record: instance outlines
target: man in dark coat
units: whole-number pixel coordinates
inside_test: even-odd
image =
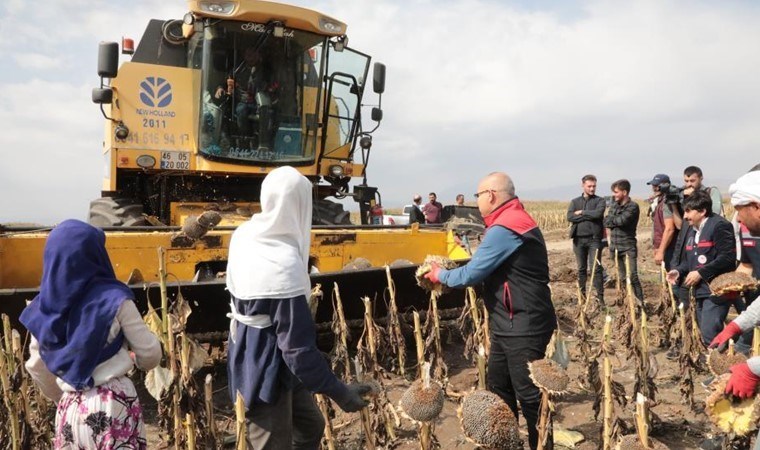
[[[667,279],[672,285],[682,279],[682,286],[690,290],[690,297],[695,300],[696,315],[704,343],[708,345],[723,328],[730,306],[738,300],[720,300],[712,294],[708,283],[717,276],[734,270],[736,266],[736,244],[733,227],[726,219],[714,213],[710,194],[702,190],[697,190],[684,200],[684,219],[690,224],[686,231],[683,255],[679,264],[668,273]],[[739,310],[743,310],[743,305],[737,305]]]
[[[419,194],[415,194],[413,201],[413,204],[409,214],[409,223],[411,224],[415,223],[424,224],[425,222],[425,217],[421,209],[421,197]]]
[[[573,242],[573,249],[575,254],[578,271],[578,282],[582,295],[586,297],[586,289],[589,267],[594,267],[593,283],[596,290],[599,303],[604,305],[603,271],[601,260],[603,228],[602,224],[605,208],[605,199],[595,195],[597,180],[594,175],[587,175],[582,178],[583,194],[571,201],[567,213],[567,219],[571,224],[570,237]],[[596,254],[596,261],[593,260]]]
[[[638,204],[629,197],[631,187],[629,180],[621,179],[612,184],[611,189],[613,193],[614,202],[603,222],[604,226],[609,229],[610,254],[613,258],[617,258],[618,276],[621,281],[627,279],[626,262],[628,262],[632,287],[635,295],[639,302],[643,304],[643,290],[638,276],[637,261],[637,229],[640,212]]]

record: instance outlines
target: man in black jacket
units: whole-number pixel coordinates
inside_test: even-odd
[[[571,224],[570,237],[573,241],[573,249],[575,254],[578,271],[578,282],[582,295],[586,296],[587,275],[589,266],[594,267],[593,283],[597,293],[598,300],[603,306],[604,302],[603,275],[601,259],[603,227],[602,223],[605,209],[605,199],[595,195],[597,180],[594,175],[585,175],[582,179],[583,194],[571,201],[567,213],[567,219]],[[593,262],[593,255],[597,255],[596,262]]]
[[[704,344],[708,345],[723,328],[728,311],[734,301],[720,300],[711,293],[708,283],[717,276],[734,270],[736,266],[736,244],[732,225],[724,218],[712,212],[713,207],[710,194],[702,190],[697,190],[684,200],[684,219],[690,224],[685,233],[685,242],[683,254],[679,264],[667,274],[667,281],[674,284],[682,279],[682,286],[689,290],[696,302],[696,315]],[[743,309],[740,304],[738,309]]]
[[[421,196],[418,194],[416,194],[413,199],[413,204],[409,214],[409,224],[417,223],[421,224],[425,224],[425,217],[421,209]]]
[[[622,179],[612,183],[611,189],[613,193],[614,202],[603,222],[604,227],[610,229],[609,240],[610,244],[610,255],[617,258],[618,276],[620,280],[626,280],[626,261],[628,261],[630,269],[630,278],[635,297],[643,304],[643,292],[637,270],[637,229],[640,212],[638,204],[629,197],[630,187],[630,181]]]

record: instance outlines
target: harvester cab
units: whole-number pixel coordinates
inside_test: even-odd
[[[98,69],[102,84],[93,91],[92,100],[99,104],[107,121],[103,152],[106,167],[101,198],[91,202],[90,223],[100,226],[181,225],[187,217],[212,208],[222,213],[222,225],[237,225],[259,209],[260,186],[264,176],[276,166],[292,165],[314,182],[314,224],[350,224],[349,214],[340,203],[326,199],[352,197],[359,203],[362,223],[368,223],[370,209],[380,200],[376,189],[366,184],[366,171],[372,144],[372,133],[383,119],[379,100],[370,117],[378,124],[366,132],[362,124],[362,103],[370,67],[370,57],[347,46],[346,24],[317,12],[293,6],[256,0],[208,1],[188,1],[189,11],[182,20],[151,20],[136,48],[122,44],[122,53],[133,55],[119,67],[118,43],[100,43]],[[385,88],[385,66],[375,62],[372,79],[374,92],[381,96]],[[352,193],[348,185],[353,177],[361,177],[361,183]]]

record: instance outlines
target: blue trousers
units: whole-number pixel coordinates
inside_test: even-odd
[[[728,312],[733,304],[739,313],[745,309],[742,300],[730,301],[720,301],[714,295],[706,298],[696,298],[696,316],[704,344],[709,345],[714,338],[723,330]]]
[[[743,333],[736,343],[736,350],[743,353],[748,356],[752,348],[753,339],[754,333],[754,328],[753,328]],[[744,299],[746,300],[746,307],[749,307],[752,303],[758,296],[758,291],[753,291],[744,295]],[[756,448],[760,450],[760,446]]]

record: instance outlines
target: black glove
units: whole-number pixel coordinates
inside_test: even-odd
[[[371,389],[371,385],[360,383],[347,385],[347,393],[344,398],[339,399],[335,399],[339,407],[345,412],[349,413],[358,411],[368,406],[368,402],[362,397],[365,395],[370,393]]]

